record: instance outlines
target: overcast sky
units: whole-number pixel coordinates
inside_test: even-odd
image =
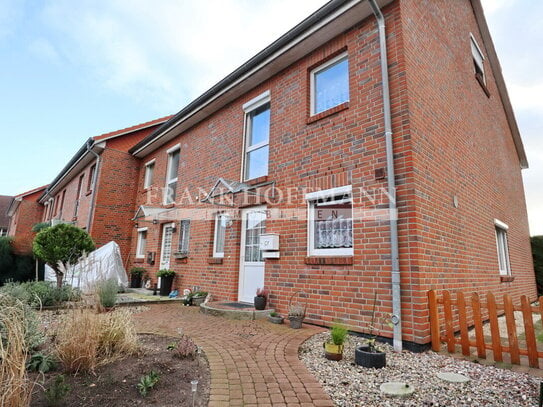
[[[26,0],[0,0],[0,152],[0,194],[13,195],[50,182],[88,137],[115,130],[177,112],[186,104],[326,2],[322,0],[163,0],[77,0],[34,1]],[[543,146],[539,138],[543,128],[543,61],[543,2],[539,0],[482,0],[530,162],[530,169],[523,172],[532,234],[543,234]]]

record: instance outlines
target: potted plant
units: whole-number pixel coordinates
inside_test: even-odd
[[[160,293],[161,296],[168,296],[171,291],[173,280],[176,274],[175,271],[168,269],[162,269],[157,272],[157,277],[161,278]]]
[[[146,269],[142,267],[133,267],[130,272],[131,280],[131,285],[130,283],[131,288],[141,288],[142,286],[142,281],[143,277],[146,273]]]
[[[200,306],[204,301],[208,294],[207,292],[203,291],[198,291],[191,295],[192,305],[196,306]]]
[[[330,360],[338,361],[342,359],[343,353],[344,343],[347,337],[348,333],[347,328],[340,324],[334,324],[331,329],[331,335],[330,339],[323,344],[325,351],[325,357]]]
[[[257,288],[256,292],[256,296],[254,298],[254,306],[256,310],[264,310],[266,307],[268,292],[266,288],[262,287],[263,288]]]
[[[357,346],[355,350],[355,361],[357,365],[370,368],[382,368],[386,366],[386,353],[381,348],[376,345],[376,340],[379,331],[376,327],[377,324],[383,325],[383,323],[387,323],[388,326],[392,326],[392,324],[389,316],[376,320],[376,295],[375,295],[370,325],[369,326],[370,330],[369,339],[366,340],[366,344]]]
[[[271,312],[268,317],[268,319],[271,323],[278,324],[282,324],[284,319],[283,317],[276,312]]]
[[[293,303],[292,301],[295,296],[303,293],[300,291],[298,291],[293,294],[289,300],[288,314],[288,318],[290,322],[290,327],[294,329],[300,329],[302,326],[302,322],[305,317],[306,306],[302,304],[298,303]]]

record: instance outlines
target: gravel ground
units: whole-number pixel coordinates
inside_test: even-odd
[[[478,364],[470,361],[461,360],[429,351],[424,353],[413,353],[406,351],[394,354],[390,345],[381,345],[387,354],[387,367],[380,369],[368,369],[354,365],[354,349],[363,339],[350,336],[345,346],[344,358],[341,362],[330,361],[324,358],[323,342],[329,338],[328,332],[313,336],[301,346],[299,356],[307,367],[318,379],[337,406],[431,406],[435,407],[464,406],[505,406],[509,407],[538,406],[539,379],[526,374]],[[415,394],[408,398],[391,398],[381,394],[379,388],[381,384],[390,381],[406,382],[416,387]],[[445,382],[435,375],[440,372],[453,372],[468,376],[472,381],[462,384]]]

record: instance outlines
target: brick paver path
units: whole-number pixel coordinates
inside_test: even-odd
[[[150,310],[135,315],[138,331],[177,336],[182,332],[191,337],[206,352],[211,372],[210,407],[227,406],[333,406],[331,399],[326,395],[318,382],[298,359],[298,349],[301,343],[314,334],[322,331],[322,329],[306,326],[298,330],[291,329],[286,325],[275,325],[265,321],[237,321],[201,314],[196,307],[184,307],[179,304],[158,304],[149,306]]]

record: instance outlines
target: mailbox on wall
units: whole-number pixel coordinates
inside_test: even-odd
[[[260,250],[267,251],[278,251],[279,249],[279,235],[274,233],[266,233],[260,235]]]
[[[274,259],[280,258],[279,245],[279,235],[275,233],[266,233],[260,235],[260,241],[259,246],[262,253],[263,258],[276,258]]]

